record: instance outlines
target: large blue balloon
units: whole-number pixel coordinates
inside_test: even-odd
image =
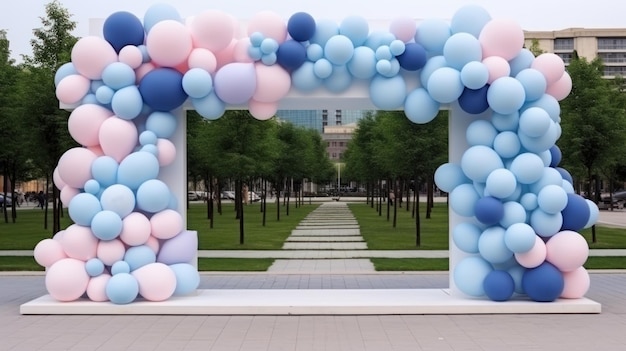
[[[312,38],[315,33],[316,26],[315,19],[309,14],[305,12],[299,12],[294,14],[290,17],[288,21],[287,28],[289,35],[295,40],[301,42],[306,41]]]
[[[288,40],[280,44],[276,53],[277,57],[277,63],[288,71],[291,72],[299,68],[306,61],[306,57],[307,53],[305,47],[297,41],[293,40]]]
[[[563,276],[557,268],[548,262],[544,262],[539,266],[535,268],[527,270],[522,277],[522,288],[531,299],[538,302],[551,302],[557,299],[563,291],[564,285],[564,281]]]
[[[494,301],[506,301],[510,299],[515,291],[515,283],[513,278],[508,272],[504,271],[497,270],[493,270],[486,276],[483,282],[483,286],[485,294],[489,298]]]
[[[136,279],[131,275],[127,273],[120,273],[112,276],[108,282],[105,289],[106,295],[113,304],[127,304],[135,300],[139,292],[139,285]]]
[[[551,155],[551,158],[550,167],[556,167],[558,166],[562,159],[562,154],[560,149],[557,145],[553,145],[549,150]]]
[[[404,53],[396,57],[402,68],[409,71],[416,71],[424,67],[427,61],[427,54],[425,50],[422,45],[415,43],[406,43]]]
[[[496,224],[503,218],[504,214],[504,207],[502,203],[498,198],[487,196],[480,199],[475,203],[474,210],[475,215],[478,220],[482,223],[488,225],[492,225]]]
[[[489,104],[487,101],[487,94],[489,86],[490,85],[486,85],[481,88],[475,90],[473,89],[465,88],[458,100],[460,107],[466,112],[472,114],[479,114],[485,112],[489,108]]]
[[[567,204],[561,213],[563,218],[561,230],[567,230],[578,231],[584,228],[590,217],[590,209],[585,199],[581,196],[577,194],[567,193]]]
[[[182,85],[183,75],[179,72],[170,68],[157,68],[144,76],[139,85],[139,90],[146,105],[157,111],[170,111],[177,108],[183,104],[188,97],[184,90]]]
[[[112,13],[106,20],[103,25],[103,35],[106,41],[110,43],[117,53],[125,46],[130,45],[138,46],[144,43],[145,32],[141,21],[136,16],[129,12],[123,11]]]

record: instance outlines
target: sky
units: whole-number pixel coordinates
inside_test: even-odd
[[[244,21],[260,11],[270,10],[284,17],[286,22],[291,14],[302,11],[307,12],[317,19],[331,19],[339,21],[348,16],[358,15],[370,20],[390,20],[408,16],[418,19],[450,19],[458,8],[470,4],[482,6],[495,19],[513,19],[525,30],[549,31],[575,27],[584,28],[626,28],[626,1],[612,0],[519,0],[515,1],[497,0],[436,0],[432,1],[408,0],[307,0],[203,0],[104,0],[100,1],[70,0],[59,0],[60,4],[70,12],[72,21],[77,22],[77,28],[73,34],[78,37],[93,35],[89,31],[89,19],[103,19],[118,11],[129,11],[141,19],[148,8],[157,3],[168,3],[176,7],[182,17],[189,17],[209,9],[222,10]],[[6,0],[0,11],[0,29],[6,30],[10,44],[11,56],[19,62],[21,55],[32,55],[30,41],[33,37],[32,30],[42,26],[41,17],[45,17],[45,5],[53,0],[33,0],[11,1],[11,5],[7,7]]]

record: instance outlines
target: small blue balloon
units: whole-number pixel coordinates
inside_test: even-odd
[[[326,58],[332,63],[336,65],[343,65],[347,64],[352,57],[354,53],[354,45],[347,36],[341,35],[336,35],[328,39],[324,47],[324,53]]]
[[[182,18],[175,7],[169,4],[165,3],[157,3],[150,6],[144,15],[143,21],[146,33],[149,33],[152,27],[159,22],[166,20],[172,20],[182,22]]]
[[[452,235],[454,243],[461,251],[472,254],[478,253],[478,244],[479,238],[483,231],[477,226],[471,223],[463,222],[458,224],[454,227]]]
[[[481,257],[492,264],[503,264],[510,260],[513,256],[513,252],[509,250],[505,243],[505,229],[499,226],[494,226],[488,228],[483,231],[479,239],[478,246]]]
[[[446,21],[439,19],[427,19],[418,24],[415,36],[415,42],[423,46],[431,55],[442,55],[444,46],[446,42],[451,35],[450,25]]]
[[[483,284],[484,279],[493,269],[491,265],[488,262],[481,258],[476,256],[471,256],[465,258],[458,262],[453,271],[453,277],[455,284],[460,291],[467,295],[474,297],[480,297],[485,295]]]
[[[491,196],[487,196],[480,199],[475,203],[474,210],[475,215],[478,220],[482,223],[486,225],[492,225],[496,224],[503,218],[504,214],[504,208],[501,200]]]
[[[200,276],[196,268],[189,264],[181,263],[173,264],[169,266],[175,274],[176,278],[176,287],[173,295],[178,296],[182,296],[187,295],[195,291],[198,287],[200,283]]]
[[[156,262],[156,255],[150,247],[146,245],[141,245],[139,246],[135,246],[128,248],[124,256],[124,260],[129,266],[131,272],[139,268],[148,264]]]
[[[316,27],[316,23],[314,18],[309,14],[305,12],[297,12],[290,17],[287,24],[287,30],[289,34],[294,40],[302,42],[307,41],[311,39],[315,33]]]
[[[371,80],[369,92],[371,101],[378,109],[385,110],[393,110],[402,106],[405,100],[406,94],[406,84],[404,80],[401,76],[396,76],[391,78],[387,78],[380,76],[376,76]]]
[[[546,92],[547,84],[545,77],[542,73],[534,69],[529,68],[523,70],[518,73],[515,77],[523,86],[526,94],[526,101],[533,101],[538,99],[542,97]]]
[[[208,95],[202,98],[198,99],[192,98],[191,101],[192,105],[196,111],[203,117],[208,120],[215,120],[221,117],[224,113],[226,108],[225,103],[221,100],[217,96],[214,91]]]
[[[113,62],[105,67],[102,73],[102,82],[114,90],[118,90],[122,88],[127,86],[134,85],[136,79],[134,70],[126,64],[121,62]]]
[[[92,194],[88,193],[79,193],[73,197],[68,205],[68,212],[71,219],[77,224],[83,226],[90,226],[92,220],[95,215],[103,209],[98,198]]]
[[[262,56],[261,60],[265,65],[270,66],[276,63],[277,61],[277,57],[276,53],[271,53]]]
[[[143,105],[142,96],[139,89],[136,86],[132,85],[120,89],[115,92],[111,100],[111,107],[116,116],[126,120],[131,120],[140,115],[143,109]]]
[[[120,273],[112,276],[107,283],[105,289],[106,295],[113,304],[127,304],[133,301],[137,298],[139,291],[139,285],[136,279],[131,275],[127,273]]]
[[[517,134],[511,131],[502,131],[496,135],[493,141],[493,148],[498,154],[501,158],[505,159],[509,159],[514,157],[518,155],[521,149],[521,143]]]
[[[434,71],[430,76],[426,85],[427,90],[433,99],[441,103],[450,103],[458,99],[462,94],[464,90],[464,87],[460,78],[460,73],[458,70],[448,67],[442,67]]]
[[[563,274],[554,266],[547,262],[545,262],[535,268],[529,269],[523,274],[522,281],[522,287],[526,294],[533,300],[539,302],[551,302],[557,299],[563,291],[564,287],[564,281]]]
[[[417,88],[408,94],[404,106],[405,114],[410,121],[417,124],[424,124],[433,120],[438,114],[440,107],[440,103],[434,100],[424,88]]]
[[[515,200],[509,200],[504,203],[504,217],[500,220],[499,225],[506,229],[515,224],[520,223],[525,223],[527,220],[527,213],[525,209],[517,200],[520,197],[517,195]],[[518,188],[521,195],[521,186],[518,186],[515,193],[517,193]]]
[[[446,42],[443,49],[443,54],[449,66],[460,71],[467,63],[475,61],[482,61],[482,48],[480,43],[477,38],[470,34],[466,33],[455,33]]]
[[[474,216],[474,204],[478,201],[480,197],[472,184],[461,184],[453,189],[450,195],[450,206],[453,211],[458,215],[466,217],[470,217]]]
[[[522,48],[516,57],[515,57],[509,61],[510,69],[510,76],[514,77],[520,72],[525,69],[530,68],[535,58],[534,54],[526,48]]]
[[[128,263],[124,261],[117,261],[112,265],[111,269],[111,273],[112,275],[116,275],[122,273],[130,273],[130,267]]]
[[[475,90],[473,89],[465,88],[462,93],[458,99],[459,105],[464,111],[470,114],[480,114],[484,112],[489,108],[489,104],[487,101],[487,93],[490,85],[486,85],[481,88]]]
[[[536,239],[536,235],[532,227],[525,223],[515,223],[506,229],[504,238],[506,246],[510,250],[515,253],[523,253],[527,252],[532,249],[535,244]]]
[[[422,69],[426,65],[427,59],[427,55],[426,51],[420,44],[416,43],[408,43],[405,45],[405,49],[403,53],[397,56],[398,61],[401,67],[406,70],[411,71],[416,71]]]
[[[454,163],[444,163],[437,168],[434,176],[435,182],[440,189],[448,193],[458,186],[462,184],[469,183],[470,181],[465,175],[459,165]]]
[[[295,88],[300,91],[305,92],[309,92],[314,90],[318,88],[323,84],[323,80],[316,75],[314,69],[314,63],[306,61],[300,68],[296,70],[292,73],[292,83]]]
[[[369,25],[367,20],[362,17],[358,16],[348,16],[341,21],[339,28],[339,34],[348,38],[349,38],[353,45],[355,47],[363,45],[367,39],[369,34]]]
[[[91,277],[95,277],[101,275],[104,271],[105,267],[103,262],[99,259],[97,258],[93,258],[88,260],[85,264],[85,268],[87,272],[87,274]]]
[[[91,179],[86,182],[85,183],[84,187],[83,187],[86,193],[89,193],[97,196],[101,189],[100,185],[97,180],[93,179]]]
[[[324,79],[329,77],[333,72],[333,65],[327,60],[322,58],[314,63],[314,69],[315,75],[321,79]]]
[[[324,54],[324,50],[322,46],[314,43],[309,45],[306,49],[307,55],[307,59],[310,61],[314,62],[322,58]]]
[[[67,62],[59,67],[55,73],[54,82],[55,86],[57,86],[63,78],[68,77],[66,76],[78,74],[73,63],[71,62]]]
[[[97,213],[93,218],[91,222],[91,228],[93,233],[98,239],[107,241],[112,240],[118,237],[122,230],[123,223],[122,222],[122,218],[115,212],[108,210],[104,210]]]
[[[562,154],[560,149],[557,145],[553,145],[549,150],[551,155],[551,158],[550,167],[556,167],[558,166],[562,159]]]
[[[158,137],[153,131],[147,130],[145,131],[144,131],[139,135],[139,139],[140,145],[144,146],[147,145],[154,145],[157,143]]]
[[[477,89],[481,88],[487,84],[489,77],[489,71],[487,67],[481,62],[475,61],[466,63],[461,70],[461,79],[463,83],[467,88],[472,89]]]
[[[328,19],[324,19],[316,21],[316,28],[315,33],[310,40],[313,43],[323,46],[325,46],[327,41],[332,37],[339,34],[339,28],[336,22],[332,20]]]
[[[120,11],[114,13],[107,17],[103,25],[103,35],[105,40],[110,43],[117,53],[125,46],[130,45],[140,45],[144,43],[145,32],[141,21],[132,13],[124,11]]]
[[[170,138],[175,132],[178,125],[177,119],[175,115],[169,112],[163,112],[157,111],[152,113],[147,117],[146,124],[146,129],[153,132],[158,138]]]
[[[333,73],[327,78],[323,82],[324,86],[330,91],[334,93],[338,93],[342,92],[346,90],[351,86],[353,78],[345,65],[343,66],[333,66]]]
[[[500,302],[509,300],[515,291],[515,283],[512,277],[508,272],[499,270],[493,270],[487,274],[483,282],[483,286],[486,296],[493,301],[497,301]]]
[[[492,114],[491,121],[495,128],[499,131],[513,131],[517,132],[519,124],[519,114],[517,111],[510,114],[500,114],[495,112]]]
[[[473,181],[484,183],[491,172],[504,167],[502,160],[498,154],[491,148],[483,145],[477,145],[469,148],[463,154],[461,161],[461,166],[467,177]]]
[[[371,49],[364,46],[359,47],[355,48],[352,59],[348,62],[347,66],[349,71],[355,78],[364,79],[371,79],[376,73],[376,65],[377,61],[375,56],[375,52]]]
[[[189,97],[194,98],[201,98],[206,96],[212,91],[213,87],[213,82],[210,73],[200,68],[192,68],[185,73],[182,80],[182,85],[185,92]]]
[[[144,102],[155,111],[170,111],[181,106],[188,97],[182,86],[183,75],[174,69],[168,68],[156,68],[145,75],[139,84],[139,90]]]
[[[94,179],[99,182],[102,187],[107,187],[116,183],[117,183],[117,177],[118,163],[112,157],[108,156],[101,156],[95,159],[91,166],[91,172]]]
[[[265,38],[263,34],[260,32],[253,32],[250,36],[249,38],[252,45],[254,47],[260,48],[260,47],[262,43]]]
[[[278,50],[279,46],[278,42],[275,39],[271,38],[265,38],[261,43],[260,48],[262,53],[265,54],[275,53]]]
[[[137,207],[142,210],[147,212],[154,213],[161,211],[167,208],[169,204],[171,195],[168,186],[163,181],[156,179],[151,179],[142,183],[137,190]]]
[[[540,236],[546,238],[553,236],[561,230],[563,223],[563,217],[561,213],[551,214],[547,213],[539,208],[534,209],[530,216],[530,224],[536,233]]]
[[[525,102],[525,93],[524,88],[520,82],[514,78],[510,77],[501,77],[492,82],[487,94],[487,101],[489,102],[489,106],[496,112],[502,114],[510,114],[519,110]]]

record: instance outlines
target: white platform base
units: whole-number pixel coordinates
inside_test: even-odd
[[[214,290],[198,290],[194,296],[179,297],[160,302],[139,301],[126,305],[120,305],[83,300],[71,302],[59,302],[46,295],[21,305],[20,314],[91,315],[259,315],[390,315],[413,314],[502,314],[601,313],[601,304],[585,298],[568,300],[562,299],[549,303],[539,303],[524,299],[513,299],[506,302],[495,302],[487,300],[465,299],[451,296],[448,289],[243,289],[218,289]]]

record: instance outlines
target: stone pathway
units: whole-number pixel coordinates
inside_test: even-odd
[[[361,236],[358,223],[345,202],[331,202],[323,204],[302,220],[287,239],[282,249],[294,251],[300,253],[295,255],[299,259],[278,259],[269,267],[268,272],[277,273],[356,273],[375,272],[374,266],[368,258],[339,259],[319,259],[320,250],[331,251],[350,251],[367,250],[367,245]]]

